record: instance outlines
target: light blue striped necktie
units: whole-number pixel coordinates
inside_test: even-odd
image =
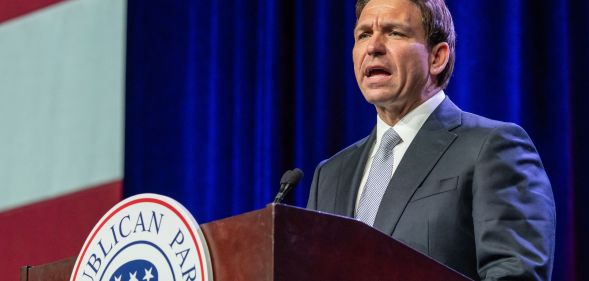
[[[385,133],[382,138],[380,145],[373,159],[367,181],[357,207],[356,218],[365,223],[372,226],[382,199],[391,178],[394,164],[393,148],[401,142],[403,142],[401,138],[393,128],[389,128]]]

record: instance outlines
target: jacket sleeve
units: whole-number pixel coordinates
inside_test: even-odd
[[[472,213],[479,275],[482,280],[550,280],[554,253],[555,233],[555,208],[551,186],[538,153],[527,133],[517,125],[507,124],[492,131],[481,147],[473,174]]]

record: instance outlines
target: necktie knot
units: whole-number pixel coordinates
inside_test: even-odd
[[[384,149],[387,151],[391,151],[395,146],[399,144],[402,140],[398,133],[392,128],[390,128],[383,135],[379,149]]]

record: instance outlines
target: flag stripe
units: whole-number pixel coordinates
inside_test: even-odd
[[[19,280],[19,270],[21,266],[44,264],[68,257],[76,256],[82,247],[87,236],[98,221],[107,211],[122,199],[122,180],[107,183],[62,196],[6,211],[0,213],[0,224],[2,228],[2,238],[0,242],[0,271],[2,275],[2,280]]]
[[[0,23],[22,16],[36,11],[47,7],[54,4],[65,1],[66,0],[28,0],[24,1],[20,0],[0,0]]]
[[[66,1],[10,22],[0,25],[0,136],[2,143],[0,147],[0,174],[2,193],[0,197],[0,211],[75,191],[81,188],[123,178],[124,62],[125,1],[121,0],[85,0],[81,1]]]

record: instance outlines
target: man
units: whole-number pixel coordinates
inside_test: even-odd
[[[474,279],[493,280],[550,280],[554,251],[555,211],[551,187],[536,149],[525,131],[516,125],[492,120],[462,111],[443,93],[453,71],[455,38],[451,15],[442,0],[359,0],[356,5],[357,23],[354,31],[355,43],[353,51],[354,68],[357,82],[366,100],[376,107],[377,124],[370,135],[323,162],[316,169],[307,208],[356,218]]]

